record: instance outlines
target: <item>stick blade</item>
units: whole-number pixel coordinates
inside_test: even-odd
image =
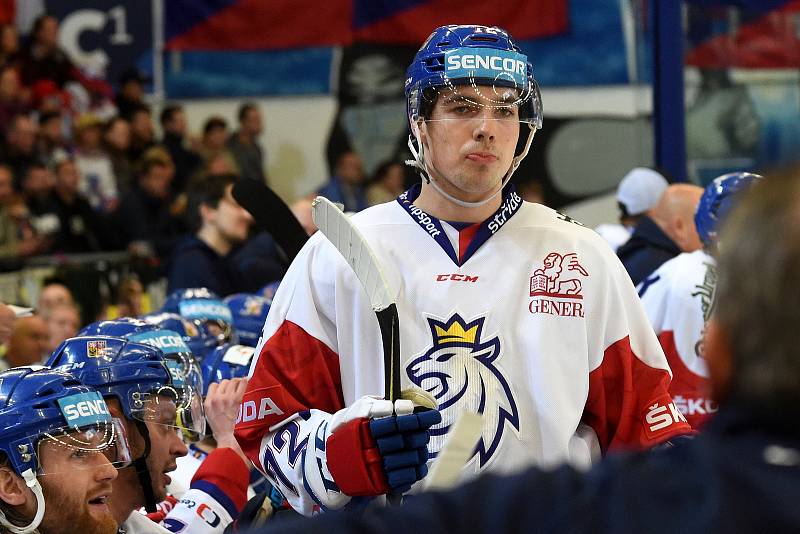
[[[325,197],[318,196],[312,203],[312,217],[317,227],[335,247],[351,267],[367,293],[372,308],[376,311],[384,310],[394,303],[394,296],[377,259],[361,233],[355,226],[347,215],[340,210],[337,206]]]
[[[443,490],[456,486],[460,480],[462,470],[475,451],[475,447],[480,436],[483,423],[483,415],[472,412],[464,412],[458,418],[449,432],[442,447],[427,476],[424,480],[424,491]]]

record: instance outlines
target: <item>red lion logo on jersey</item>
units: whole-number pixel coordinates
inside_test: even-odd
[[[582,299],[581,290],[582,286],[580,278],[575,277],[570,278],[572,272],[576,272],[585,277],[589,275],[585,268],[580,264],[576,253],[560,254],[552,251],[543,259],[543,267],[535,270],[530,279],[530,296],[543,296]]]

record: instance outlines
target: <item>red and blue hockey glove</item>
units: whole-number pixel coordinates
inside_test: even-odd
[[[407,400],[397,400],[394,405],[388,401],[365,396],[349,407],[335,414],[331,421],[331,432],[326,441],[326,457],[328,470],[342,493],[352,496],[374,496],[389,493],[403,493],[427,474],[429,428],[441,421],[441,415],[437,410],[418,407],[416,411],[412,402]]]

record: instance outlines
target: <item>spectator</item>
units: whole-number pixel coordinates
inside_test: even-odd
[[[22,96],[22,89],[19,82],[19,76],[17,70],[12,66],[7,66],[0,68],[0,132],[6,132],[10,125],[13,118],[17,115],[24,114],[28,111],[28,107]]]
[[[666,189],[656,205],[641,218],[630,239],[618,249],[617,254],[622,262],[635,285],[637,285],[662,264],[682,252],[691,252],[699,250],[702,246],[694,224],[694,212],[704,189],[694,185],[684,184],[673,184]]]
[[[264,153],[257,141],[263,130],[263,126],[261,112],[254,103],[245,103],[239,109],[238,115],[239,129],[230,138],[227,145],[236,163],[242,178],[256,180],[267,184],[267,178],[264,171],[265,161]]]
[[[221,296],[225,296],[242,290],[231,263],[230,256],[235,247],[247,239],[249,228],[252,223],[252,217],[232,198],[231,191],[237,177],[230,175],[212,175],[201,180],[190,190],[188,211],[195,234],[184,239],[176,248],[171,259],[168,278],[168,293],[184,288],[203,287]]]
[[[0,28],[0,68],[11,67],[16,70],[19,65],[20,56],[18,31],[14,24],[3,24]]]
[[[61,112],[57,111],[51,111],[49,112],[41,113],[39,117],[37,156],[38,160],[50,168],[54,168],[57,162],[68,156],[68,149],[64,133],[64,125]]]
[[[119,201],[119,195],[112,162],[102,143],[102,123],[98,117],[90,114],[84,114],[78,118],[75,124],[75,162],[80,174],[79,188],[81,192],[87,199],[94,210],[103,213],[112,213],[116,208]]]
[[[227,123],[222,117],[216,116],[212,116],[206,120],[203,130],[203,135],[199,152],[206,170],[207,174],[231,174],[240,175],[239,169],[233,156],[226,146],[228,135],[228,130]]]
[[[0,257],[4,262],[4,266],[10,269],[19,268],[19,258],[36,254],[42,251],[44,246],[43,240],[38,237],[30,223],[29,212],[21,197],[16,194],[13,189],[13,177],[10,168],[4,164],[0,164]]]
[[[121,280],[117,288],[117,296],[116,303],[113,310],[109,310],[109,318],[114,317],[139,317],[150,311],[145,309],[144,302],[145,293],[144,287],[139,279],[134,275],[128,275]]]
[[[697,438],[659,451],[611,455],[585,475],[565,466],[548,471],[533,469],[512,477],[485,477],[452,492],[420,495],[401,508],[370,508],[363,516],[323,514],[320,519],[268,529],[271,534],[323,534],[416,532],[591,533],[723,533],[798,532],[800,513],[796,503],[800,495],[800,440],[794,420],[800,394],[800,363],[796,350],[796,326],[800,320],[800,310],[789,303],[800,293],[800,227],[797,223],[800,176],[769,178],[745,197],[723,230],[722,241],[732,239],[735,245],[721,249],[716,309],[705,335],[705,351],[713,393],[721,410]],[[755,276],[754,267],[769,265]]]
[[[653,169],[642,167],[637,167],[628,172],[619,183],[616,193],[616,198],[620,214],[618,224],[602,224],[594,229],[616,250],[629,239],[639,221],[645,214],[649,210],[655,206],[669,184],[663,174]]]
[[[129,156],[131,137],[130,125],[128,121],[121,117],[113,117],[106,123],[103,134],[103,139],[107,153],[111,161],[113,174],[116,180],[116,186],[119,193],[127,193],[133,185],[135,177],[133,163]]]
[[[78,83],[92,95],[107,96],[111,93],[108,85],[104,80],[87,78],[72,62],[64,50],[58,47],[59,21],[51,15],[43,14],[34,21],[30,42],[22,51],[20,62],[20,74],[23,85],[33,88],[34,93],[39,92],[40,100],[57,95],[62,100],[60,109],[65,110],[70,97],[64,90],[67,83],[73,81]],[[59,110],[50,104],[45,104],[47,110]],[[42,101],[36,107],[41,108]]]
[[[27,114],[18,114],[11,119],[10,126],[6,134],[6,142],[3,148],[2,161],[6,163],[12,168],[15,179],[15,185],[19,187],[30,166],[37,162],[36,151],[36,138],[39,130],[33,120]]]
[[[75,302],[72,294],[70,290],[63,281],[57,278],[52,277],[44,280],[37,301],[37,312],[44,315],[48,313],[55,308],[64,305],[70,305],[75,306]]]
[[[148,150],[143,156],[136,185],[122,199],[117,213],[119,230],[124,240],[136,254],[164,258],[168,258],[177,239],[185,230],[180,218],[180,207],[171,190],[171,183],[174,173],[174,167],[168,152],[159,146]]]
[[[124,117],[128,117],[138,108],[144,105],[145,84],[150,82],[150,78],[147,75],[135,68],[131,68],[123,72],[118,81],[119,87],[115,101],[120,116]]]
[[[173,191],[177,193],[184,192],[191,176],[199,170],[202,161],[198,153],[192,148],[188,146],[190,142],[187,136],[187,123],[183,107],[178,105],[171,105],[165,107],[161,113],[160,121],[164,134],[162,143],[169,152],[175,165],[175,177],[172,184]]]
[[[404,190],[405,178],[405,172],[404,165],[399,162],[390,160],[379,165],[367,187],[366,194],[368,205],[374,205],[395,200]]]
[[[59,221],[57,216],[54,212],[52,195],[55,184],[55,179],[52,172],[46,167],[38,162],[29,167],[22,183],[22,194],[30,223],[33,229],[44,241],[42,252],[49,250],[52,240],[59,230]]]
[[[64,340],[76,336],[80,326],[80,315],[78,309],[72,304],[61,304],[50,309],[41,315],[47,325],[49,338],[47,348],[47,354],[52,353]]]
[[[130,140],[130,146],[128,150],[128,157],[135,165],[148,149],[155,145],[154,128],[149,107],[142,105],[133,109],[126,118],[129,122],[131,135]]]
[[[11,307],[4,303],[0,303],[0,346],[4,345],[8,342],[13,331],[13,327],[16,319],[16,312]],[[2,365],[2,360],[0,360],[0,365]]]
[[[48,354],[49,333],[46,322],[38,314],[26,317],[21,317],[16,320],[4,354],[3,360],[0,360],[0,368],[5,369],[26,365],[43,364]]]
[[[334,202],[343,203],[345,211],[356,212],[365,209],[368,205],[363,185],[364,173],[361,158],[354,152],[348,151],[343,153],[338,157],[334,174],[326,185],[319,190],[319,195],[323,196]]]
[[[79,191],[79,173],[74,161],[67,158],[57,164],[55,185],[52,197],[51,210],[59,219],[58,232],[50,250],[57,253],[76,253],[98,251],[103,250],[107,231],[102,218],[92,210],[88,200]]]

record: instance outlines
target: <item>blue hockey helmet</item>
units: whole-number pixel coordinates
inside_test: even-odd
[[[261,287],[256,293],[260,295],[267,299],[271,303],[278,288],[282,280],[275,280]]]
[[[209,331],[207,325],[201,323],[197,323],[184,318],[176,313],[166,312],[157,312],[140,317],[144,322],[162,329],[172,331],[180,335],[183,341],[189,348],[196,361],[202,360],[209,351],[218,346],[218,341]]]
[[[259,339],[270,308],[270,301],[263,297],[256,294],[238,293],[226,297],[224,301],[230,309],[233,319],[233,325],[240,344],[255,347]]]
[[[175,313],[199,325],[206,325],[210,333],[217,338],[218,344],[228,341],[235,342],[230,309],[225,304],[216,294],[206,288],[190,288],[177,290],[170,294],[162,307],[161,311]]]
[[[0,525],[12,532],[33,532],[39,525],[45,513],[45,501],[37,475],[54,474],[53,467],[42,462],[41,449],[48,445],[84,453],[68,465],[70,469],[97,468],[97,453],[105,455],[104,463],[117,461],[120,448],[114,446],[116,433],[107,405],[100,394],[95,390],[82,384],[72,375],[38,366],[13,368],[0,374],[0,449],[6,456],[13,470],[23,478],[32,490],[37,500],[36,514],[30,524],[24,527],[11,524],[0,508]]]
[[[486,203],[503,189],[528,152],[535,133],[542,125],[542,104],[540,91],[533,74],[533,68],[527,57],[506,31],[500,28],[477,25],[449,25],[436,28],[419,50],[406,72],[405,91],[407,115],[412,133],[408,145],[414,159],[406,162],[420,171],[426,182],[433,185],[441,195],[462,206],[475,207]],[[499,188],[486,198],[477,202],[467,202],[453,197],[430,179],[430,172],[426,164],[421,132],[426,123],[437,121],[458,121],[476,118],[484,120],[489,116],[508,126],[514,125],[521,131],[526,126],[527,136],[519,136],[516,152]],[[452,111],[434,119],[434,108],[441,95],[453,103]]]
[[[225,344],[215,349],[205,358],[201,364],[204,388],[203,396],[205,396],[211,383],[227,379],[247,377],[254,352],[254,347],[242,345]]]
[[[155,422],[153,405],[161,402],[158,397],[169,397],[176,404],[176,422],[166,424],[197,440],[204,434],[205,424],[201,395],[202,389],[202,379],[194,367],[187,368],[183,359],[174,354],[164,352],[155,345],[120,337],[98,336],[85,336],[67,339],[57,348],[46,364],[52,368],[72,373],[82,382],[98,390],[105,398],[116,398],[124,414],[128,419],[145,422]],[[149,398],[155,401],[148,405]]]
[[[145,442],[144,453],[132,461],[145,497],[145,507],[148,512],[155,512],[157,503],[147,461],[150,449],[150,436],[147,423],[165,427],[192,441],[201,439],[205,433],[205,418],[202,401],[202,380],[194,366],[187,368],[184,361],[175,355],[165,353],[155,346],[119,337],[97,336],[87,336],[67,339],[57,348],[47,363],[51,367],[71,373],[84,383],[94,387],[106,398],[117,399],[126,418],[135,423]]]
[[[716,178],[706,187],[699,201],[695,214],[695,225],[699,236],[705,247],[712,247],[716,244],[720,227],[725,218],[735,205],[741,193],[747,190],[763,178],[761,175],[744,172],[736,172],[723,175]]]

